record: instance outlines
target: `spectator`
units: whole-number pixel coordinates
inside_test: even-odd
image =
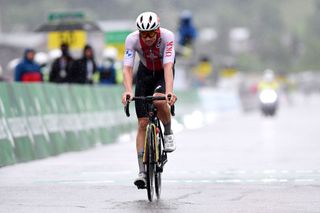
[[[3,76],[3,70],[1,64],[0,67],[0,81],[5,81],[5,78]]]
[[[117,55],[117,49],[111,47],[106,49],[105,49],[103,53],[103,61],[100,67],[99,68],[99,80],[101,84],[116,84],[116,64],[115,66]]]
[[[50,82],[59,83],[64,83],[69,81],[71,70],[72,64],[74,61],[70,54],[69,49],[69,45],[66,43],[62,43],[60,47],[61,51],[61,56],[55,59],[53,63],[52,64],[49,76],[49,80]]]
[[[91,84],[93,83],[93,77],[96,71],[96,63],[94,57],[94,53],[92,48],[90,45],[86,45],[83,51],[83,55],[81,59],[75,60],[71,67],[71,72],[69,80],[70,82],[84,84],[88,83]]]
[[[179,39],[178,41],[181,46],[190,46],[192,45],[194,40],[196,37],[197,33],[195,28],[192,22],[192,14],[190,11],[184,10],[186,11],[183,11],[180,17],[180,21],[178,30],[179,34]]]
[[[35,50],[31,49],[26,49],[24,55],[23,59],[20,62],[16,67],[15,70],[15,81],[24,82],[42,82],[43,79],[40,66],[35,62],[34,61],[35,54]]]
[[[37,63],[40,67],[40,68],[42,75],[42,80],[45,81],[43,82],[48,81],[49,73],[49,57],[47,53],[43,52],[37,52],[35,55],[34,59],[35,63]]]
[[[205,56],[201,56],[200,60],[196,67],[193,70],[194,76],[195,74],[194,85],[197,86],[206,86],[208,83],[208,77],[212,74],[213,70],[213,67],[209,57]]]

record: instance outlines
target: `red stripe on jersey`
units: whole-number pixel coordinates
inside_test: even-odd
[[[155,42],[151,47],[146,45],[143,41],[141,37],[142,36],[139,36],[140,42],[144,56],[145,56],[147,68],[151,71],[163,70],[162,59],[162,57],[160,53],[160,49],[158,43],[161,42],[160,35],[160,29],[158,29],[157,32],[157,38]]]

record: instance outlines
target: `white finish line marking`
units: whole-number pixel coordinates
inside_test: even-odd
[[[294,184],[313,183],[320,182],[320,170],[317,169],[313,170],[308,169],[304,170],[303,169],[297,170],[288,170],[284,169],[280,170],[272,169],[266,170],[198,170],[192,171],[188,170],[168,171],[164,170],[162,181],[169,184],[232,184],[288,184],[292,183]],[[68,178],[64,179],[42,180],[37,180],[32,183],[39,184],[108,184],[123,185],[132,184],[136,174],[135,170],[104,171],[89,171],[81,172],[77,174],[68,175]]]
[[[270,184],[277,183],[281,184],[288,183],[308,183],[320,181],[320,180],[312,179],[209,179],[196,179],[192,180],[188,179],[189,180],[179,179],[163,179],[162,181],[163,183],[172,184]],[[41,181],[34,182],[34,183],[39,184],[96,184],[100,185],[101,184],[107,184],[120,185],[124,184],[127,185],[127,184],[131,185],[133,182],[133,180],[127,180],[74,180]]]

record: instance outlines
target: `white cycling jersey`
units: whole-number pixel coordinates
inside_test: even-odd
[[[137,52],[141,61],[145,67],[152,71],[157,71],[163,69],[163,65],[167,63],[174,63],[175,57],[174,42],[174,34],[170,31],[164,28],[160,28],[160,29],[157,35],[157,39],[155,43],[152,47],[145,45],[139,35],[139,31],[135,31],[128,35],[126,39],[125,45],[124,66],[128,66],[133,67],[134,65],[135,53]]]

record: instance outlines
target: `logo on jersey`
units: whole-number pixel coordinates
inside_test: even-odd
[[[157,43],[156,48],[160,48],[160,47],[162,40],[163,39],[159,38]]]
[[[151,60],[157,59],[159,57],[152,52],[150,53],[145,57],[152,59]]]
[[[125,53],[126,58],[132,58],[133,56],[133,51],[131,50],[126,50]]]
[[[166,44],[165,57],[169,57],[172,56],[173,52],[173,41],[169,42]]]

